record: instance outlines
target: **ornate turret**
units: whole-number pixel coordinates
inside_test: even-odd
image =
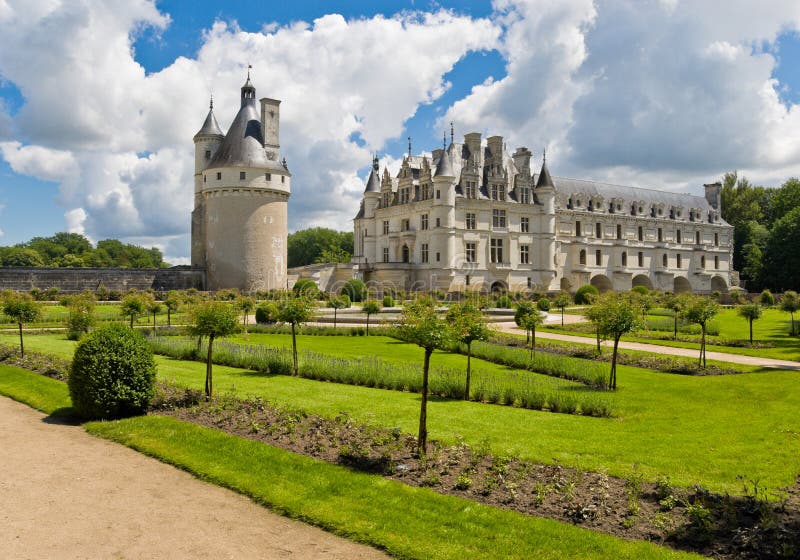
[[[546,164],[546,150],[543,154],[543,161],[541,170],[537,181],[536,188],[537,191],[541,189],[548,189],[554,190],[555,186],[553,182]]]

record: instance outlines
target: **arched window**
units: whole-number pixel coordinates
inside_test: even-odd
[[[581,250],[579,254],[579,264],[584,265],[586,264],[586,250]]]
[[[621,257],[621,263],[623,267],[626,267],[627,265],[627,252],[623,251]]]

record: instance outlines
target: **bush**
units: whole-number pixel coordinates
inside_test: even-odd
[[[392,297],[393,296],[386,294],[383,298],[382,306],[385,307],[394,307],[395,303]]]
[[[352,278],[345,283],[341,291],[341,295],[348,295],[352,302],[361,302],[366,298],[367,292],[366,284],[361,280],[356,278]]]
[[[648,295],[651,291],[644,286],[638,285],[640,286],[635,286],[629,291],[643,295]]]
[[[272,324],[277,322],[277,306],[273,303],[268,303],[257,306],[255,313],[255,319],[257,324]]]
[[[775,304],[775,299],[772,293],[767,288],[761,292],[759,300],[762,305],[767,306],[771,306]]]
[[[74,409],[79,416],[91,419],[106,419],[126,417],[144,413],[153,398],[156,369],[152,351],[144,338],[137,332],[121,324],[113,324],[98,329],[86,335],[76,348],[68,381],[68,386]]]
[[[574,300],[576,305],[585,305],[590,304],[592,299],[596,296],[599,295],[599,291],[594,286],[590,285],[583,285],[576,291]]]
[[[319,291],[317,285],[312,279],[306,278],[301,278],[296,281],[293,287],[294,294],[298,295],[302,295],[316,299],[319,295]]]
[[[546,312],[550,310],[551,304],[550,300],[545,297],[541,297],[537,302],[537,307],[540,311],[544,311]]]
[[[498,297],[495,304],[497,308],[508,309],[513,307],[513,301],[511,297],[506,294]]]

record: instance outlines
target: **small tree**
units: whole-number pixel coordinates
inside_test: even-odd
[[[529,334],[528,339],[530,343],[530,356],[532,360],[535,353],[536,335],[536,328],[544,322],[544,317],[537,308],[533,308],[529,313],[525,314],[520,317],[520,324]]]
[[[760,303],[764,306],[770,306],[774,305],[775,301],[773,294],[767,288],[760,293],[759,299]]]
[[[314,304],[312,300],[304,297],[288,297],[279,303],[276,316],[277,320],[291,325],[292,340],[293,370],[295,376],[299,374],[296,338],[296,328],[312,318],[314,309]]]
[[[435,300],[424,296],[406,305],[402,311],[399,328],[401,336],[406,341],[417,345],[424,349],[423,378],[418,439],[418,453],[422,458],[427,452],[427,411],[428,385],[430,358],[435,349],[444,347],[451,341],[451,332],[447,321],[437,315]]]
[[[618,352],[618,346],[621,336],[640,328],[642,324],[640,302],[630,294],[608,292],[597,297],[593,302],[589,314],[590,318],[596,325],[599,333],[605,337],[614,339],[611,368],[609,380],[609,388],[616,391],[617,385],[616,371]]]
[[[126,294],[121,301],[120,310],[122,316],[130,318],[130,328],[133,328],[135,320],[146,312],[147,308],[147,300],[144,294],[132,291]]]
[[[561,326],[564,326],[564,316],[566,307],[573,303],[569,293],[562,291],[555,297],[553,301],[553,305],[561,310]]]
[[[179,292],[172,290],[167,293],[167,295],[164,300],[164,304],[166,308],[167,312],[167,316],[168,326],[171,326],[171,314],[178,310],[182,302],[182,298]]]
[[[156,318],[157,314],[163,310],[163,304],[159,301],[152,297],[147,303],[147,309],[148,313],[152,314],[153,320],[153,328],[156,329]]]
[[[189,313],[191,324],[189,328],[190,333],[199,337],[208,336],[208,347],[206,361],[205,395],[210,398],[213,393],[212,360],[213,344],[215,338],[228,336],[236,332],[239,326],[238,312],[234,306],[227,302],[211,300],[200,303],[190,308]]]
[[[761,305],[758,303],[754,302],[740,306],[738,310],[738,314],[749,322],[749,341],[752,346],[753,343],[753,322],[761,317],[763,311]]]
[[[7,295],[4,299],[3,306],[3,313],[12,319],[17,323],[19,331],[20,347],[21,356],[24,357],[23,325],[37,320],[42,316],[41,308],[41,304],[35,301],[33,297],[27,294],[12,292]]]
[[[488,340],[490,332],[487,326],[485,318],[480,310],[476,306],[469,302],[465,302],[451,306],[447,314],[447,320],[453,332],[455,339],[467,346],[467,363],[464,399],[469,401],[470,395],[471,365],[471,344],[477,340]]]
[[[366,314],[366,334],[369,335],[370,316],[380,312],[381,308],[380,304],[375,300],[370,299],[365,302],[362,306],[362,312]]]
[[[517,326],[524,329],[526,333],[526,346],[530,345],[530,331],[523,324],[523,318],[532,313],[538,313],[537,307],[534,303],[526,301],[521,301],[517,303],[514,319]]]
[[[256,306],[256,302],[254,298],[249,296],[244,296],[239,298],[238,302],[238,306],[241,311],[243,315],[243,322],[245,335],[247,331],[249,320],[249,314],[254,310]]]
[[[701,345],[700,349],[699,364],[706,368],[706,337],[707,323],[718,313],[719,307],[717,302],[707,297],[699,296],[693,296],[689,301],[683,315],[689,322],[701,325]]]
[[[673,339],[677,339],[678,325],[679,318],[689,304],[689,300],[685,294],[673,294],[668,296],[665,302],[665,307],[673,312]]]
[[[795,336],[796,332],[794,318],[794,313],[800,310],[800,298],[796,292],[789,290],[784,293],[781,300],[781,310],[790,314],[791,318],[791,329],[790,334]]]
[[[95,301],[94,293],[86,292],[68,299],[67,306],[68,311],[67,322],[67,335],[70,340],[77,340],[83,334],[88,333],[90,328],[94,325],[95,321],[94,313]]]
[[[337,315],[338,309],[345,309],[350,307],[351,303],[349,296],[345,294],[342,295],[337,297],[337,296],[332,297],[330,301],[330,305],[334,310],[334,328],[338,327],[337,326]]]

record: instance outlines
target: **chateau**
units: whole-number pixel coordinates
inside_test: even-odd
[[[574,291],[583,284],[592,284],[600,290],[628,290],[634,286],[674,292],[727,292],[734,275],[731,268],[733,228],[720,217],[721,184],[706,184],[704,197],[550,176],[544,155],[539,173],[532,172],[532,152],[523,146],[509,156],[502,136],[492,136],[483,141],[479,133],[466,134],[463,143],[455,143],[452,131],[450,146],[432,151],[432,157],[411,155],[410,149],[396,177],[391,177],[385,168],[381,175],[376,157],[354,223],[354,264],[357,276],[380,289],[441,290],[446,292],[504,290]]]
[[[213,102],[203,125],[194,138],[195,150],[194,201],[191,231],[191,268],[205,270],[205,289],[236,288],[246,292],[285,288],[287,276],[287,205],[290,194],[291,175],[285,160],[280,157],[279,132],[279,100],[260,98],[260,114],[256,102],[256,93],[248,72],[247,81],[241,89],[241,105],[227,133],[223,135],[213,112]]]

